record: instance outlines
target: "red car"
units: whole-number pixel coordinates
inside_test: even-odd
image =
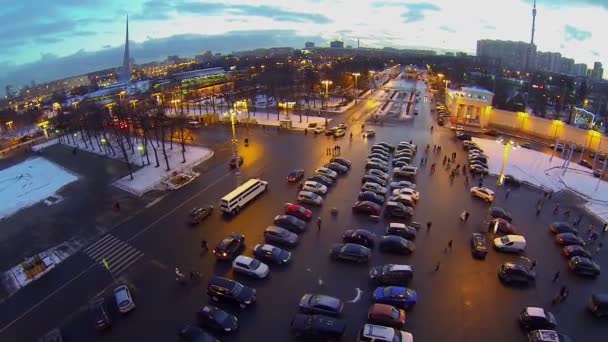
[[[293,216],[302,220],[309,221],[312,217],[312,211],[300,205],[290,203],[286,203],[285,206],[285,214]]]
[[[496,232],[500,232],[506,234],[518,234],[516,227],[508,221],[502,218],[495,218],[490,221],[489,225],[489,229],[493,230],[496,229]]]
[[[356,201],[352,208],[354,212],[362,213],[372,215],[380,215],[381,210],[381,206],[375,203],[368,201]]]
[[[389,326],[397,328],[402,328],[405,323],[406,317],[405,311],[394,307],[390,305],[377,303],[371,306],[368,311],[368,321],[376,324],[380,324],[385,326]]]

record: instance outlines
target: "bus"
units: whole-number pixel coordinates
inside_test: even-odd
[[[249,180],[222,198],[220,204],[220,208],[224,213],[235,214],[250,201],[266,190],[269,182],[255,178]]]

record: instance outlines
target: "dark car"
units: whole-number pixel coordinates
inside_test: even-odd
[[[197,312],[197,322],[199,326],[203,327],[207,327],[216,330],[224,332],[232,332],[237,330],[238,326],[238,321],[237,317],[212,305],[206,305]]]
[[[331,128],[327,128],[325,131],[325,135],[328,136],[333,136],[334,134],[338,129],[337,127],[333,127]]]
[[[291,253],[278,247],[268,244],[256,244],[253,249],[253,254],[257,260],[258,259],[264,262],[278,264],[285,264],[290,262],[292,257]]]
[[[198,208],[194,208],[190,213],[190,224],[194,226],[195,225],[197,225],[211,215],[211,214],[213,210],[213,206],[211,206],[204,208],[202,207]]]
[[[472,255],[476,258],[483,259],[486,257],[487,253],[487,244],[486,239],[484,235],[479,233],[473,233],[471,237],[470,243]]]
[[[330,250],[330,256],[332,259],[350,261],[361,263],[367,262],[369,260],[371,253],[370,249],[361,245],[353,243],[345,243],[343,244],[334,244]]]
[[[417,236],[417,232],[415,228],[413,227],[408,226],[402,223],[390,223],[386,230],[386,234],[389,235],[393,235],[400,236],[406,239],[410,240],[414,240]]]
[[[330,162],[335,162],[340,164],[350,169],[351,165],[352,165],[351,161],[344,158],[339,157],[338,157],[331,158]]]
[[[287,181],[291,183],[294,183],[302,179],[305,171],[302,169],[295,169],[297,170],[293,170],[289,173],[287,177]]]
[[[591,258],[591,254],[583,247],[579,245],[570,245],[562,248],[561,253],[568,258],[575,257],[573,256],[578,256],[587,258]]]
[[[413,277],[413,270],[410,265],[389,264],[384,265],[376,266],[371,268],[369,273],[370,279],[378,284],[387,285],[406,285],[410,282]]]
[[[217,259],[222,260],[231,260],[242,252],[245,248],[244,242],[246,237],[242,234],[233,232],[227,237],[218,243],[218,245],[213,249],[213,253]]]
[[[500,218],[496,218],[491,220],[488,224],[488,229],[496,232],[500,232],[506,234],[518,234],[518,232],[514,225],[513,225],[508,221],[504,219]]]
[[[490,207],[489,210],[489,216],[492,218],[501,218],[507,220],[508,222],[512,222],[512,218],[511,214],[502,208],[500,207]]]
[[[320,315],[316,315],[296,314],[291,322],[291,328],[293,333],[297,336],[305,336],[313,338],[320,341],[325,340],[340,339],[346,330],[346,321],[332,317]]]
[[[577,245],[584,246],[585,244],[584,240],[576,235],[575,235],[571,233],[560,233],[562,234],[557,234],[555,239],[557,243],[564,246]]]
[[[375,203],[368,201],[358,201],[356,202],[355,202],[352,208],[353,212],[366,214],[371,215],[380,215],[381,210],[381,206]]]
[[[309,221],[311,219],[312,215],[312,211],[298,204],[287,203],[284,205],[285,211],[283,212],[287,215],[295,216],[295,217],[305,221]]]
[[[445,119],[442,117],[438,117],[437,122],[439,126],[443,126],[445,123]]]
[[[518,187],[521,185],[521,181],[513,176],[511,175],[505,175],[503,180],[504,184],[514,187]]]
[[[456,135],[456,138],[460,140],[469,140],[469,142],[472,138],[470,134],[464,133],[459,133],[459,131]]]
[[[375,324],[379,324],[385,326],[389,326],[397,328],[401,328],[405,323],[406,315],[404,310],[398,309],[391,305],[385,304],[375,303],[377,304],[372,304],[368,310],[368,321]]]
[[[580,165],[590,169],[592,169],[592,165],[588,160],[584,159],[580,160],[579,163]]]
[[[207,293],[212,300],[216,302],[223,300],[234,302],[239,304],[242,309],[254,303],[256,299],[256,293],[255,289],[245,286],[238,282],[224,278],[215,276],[209,280],[207,288]]]
[[[306,228],[306,222],[294,216],[290,215],[277,215],[274,219],[274,223],[275,225],[289,230],[295,233],[299,233],[303,232]]]
[[[390,144],[389,144],[385,142],[382,142],[374,144],[374,146],[381,146],[392,152],[393,150],[394,152],[395,146]]]
[[[309,181],[314,181],[319,183],[328,187],[332,186],[334,183],[332,179],[328,177],[321,175],[317,175],[319,174],[312,176],[307,179]]]
[[[366,171],[367,170],[372,169],[376,169],[386,173],[388,172],[388,167],[379,163],[373,162],[367,162],[365,166]]]
[[[325,295],[319,294],[306,294],[301,297],[299,304],[299,308],[302,313],[311,314],[324,314],[334,316],[339,316],[343,308],[343,304],[341,300],[337,298]]]
[[[382,160],[383,161],[387,163],[388,163],[389,159],[389,155],[388,154],[384,154],[380,152],[373,152],[368,155],[368,159],[373,159],[373,158]]]
[[[291,232],[286,229],[276,226],[271,225],[266,228],[263,234],[266,241],[270,243],[274,243],[282,245],[293,246],[297,244],[298,240],[298,236]]]
[[[379,245],[379,250],[383,252],[408,255],[412,254],[415,250],[415,244],[412,242],[402,237],[393,235],[387,235],[380,238]]]
[[[523,265],[511,262],[506,262],[501,265],[498,274],[499,278],[505,283],[510,284],[519,284],[528,285],[532,284],[535,280],[535,272],[531,270]]]
[[[525,307],[521,312],[519,317],[519,321],[520,325],[524,330],[528,331],[542,329],[552,329],[556,327],[557,323],[555,316],[551,313],[542,308],[536,307]]]
[[[229,164],[231,168],[236,168],[238,163],[238,166],[240,166],[242,165],[244,160],[243,157],[239,156],[239,157],[231,159]]]
[[[553,222],[550,226],[550,231],[557,234],[567,233],[578,234],[578,231],[571,223],[567,222]]]
[[[528,333],[527,337],[529,342],[572,342],[572,339],[568,336],[557,332],[553,330],[548,330],[540,329],[538,330],[534,330]]]
[[[390,201],[386,203],[385,214],[385,216],[392,217],[401,217],[399,218],[407,217],[411,217],[413,214],[413,209],[410,207],[408,207],[403,204],[399,202],[396,202]]]
[[[387,181],[376,176],[370,175],[364,175],[361,180],[361,184],[363,184],[367,182],[375,183],[381,185],[382,187],[386,187],[387,185]]]
[[[379,205],[383,204],[385,200],[384,196],[378,194],[371,191],[363,191],[365,192],[360,192],[358,196],[358,201],[369,201]]]
[[[89,304],[89,309],[94,325],[97,330],[105,330],[111,326],[111,320],[108,313],[106,304],[104,298],[98,298],[93,301]]]
[[[569,268],[575,273],[581,275],[590,276],[594,277],[600,275],[600,266],[589,258],[576,256],[569,259],[568,264]]]
[[[338,173],[339,174],[346,174],[348,170],[348,167],[336,162],[332,162],[324,165],[324,167],[325,167]]]
[[[180,338],[180,341],[187,342],[220,342],[216,338],[211,335],[200,328],[195,326],[185,326],[179,330],[178,334]]]
[[[373,248],[376,238],[375,234],[367,230],[363,229],[357,229],[355,230],[348,230],[344,232],[342,239],[344,243],[353,243],[361,245],[369,248]]]

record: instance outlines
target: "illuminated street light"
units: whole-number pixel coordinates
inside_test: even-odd
[[[352,74],[355,78],[355,89],[354,87],[355,93],[355,104],[357,103],[357,99],[358,95],[357,92],[358,88],[357,86],[358,82],[358,78],[360,75],[360,73],[356,72],[358,73],[352,73]]]
[[[506,146],[504,151],[502,164],[501,169],[497,184],[499,185],[499,186],[504,184],[505,172],[508,159],[511,149],[511,148],[516,149],[519,147],[513,140],[508,140],[501,138],[500,138],[496,141]]]
[[[238,160],[239,157],[238,152],[238,146],[236,134],[236,122],[237,124],[236,115],[236,111],[232,109],[230,109],[228,113],[228,115],[230,115],[231,126],[232,130],[232,138],[233,150],[235,161],[235,170],[237,185],[237,187],[241,185],[240,170],[240,168]]]
[[[328,100],[328,91],[329,85],[333,84],[334,83],[330,80],[324,80],[320,82],[324,85],[325,85],[325,96],[327,102]]]

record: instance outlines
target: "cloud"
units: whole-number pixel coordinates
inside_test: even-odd
[[[443,25],[439,27],[441,28],[440,29],[447,32],[451,33],[455,33],[457,31],[452,28],[444,25]]]
[[[596,51],[594,50],[590,50],[590,53],[595,56],[598,57],[601,55]]]
[[[608,1],[604,0],[537,0],[537,5],[547,5],[548,7],[561,8],[569,6],[572,7],[590,6],[595,7],[601,7],[608,10]],[[527,3],[532,4],[534,0],[523,0]]]
[[[425,12],[430,11],[439,11],[442,9],[435,4],[422,2],[420,3],[415,3],[405,4],[406,10],[401,16],[404,18],[404,23],[410,23],[420,21],[424,19]]]
[[[490,30],[496,30],[496,26],[489,24],[485,24],[487,25],[483,25],[483,29]]]
[[[591,38],[592,34],[590,31],[582,30],[570,25],[565,25],[564,28],[565,40],[568,41],[575,40],[579,41],[583,41],[588,39]]]

